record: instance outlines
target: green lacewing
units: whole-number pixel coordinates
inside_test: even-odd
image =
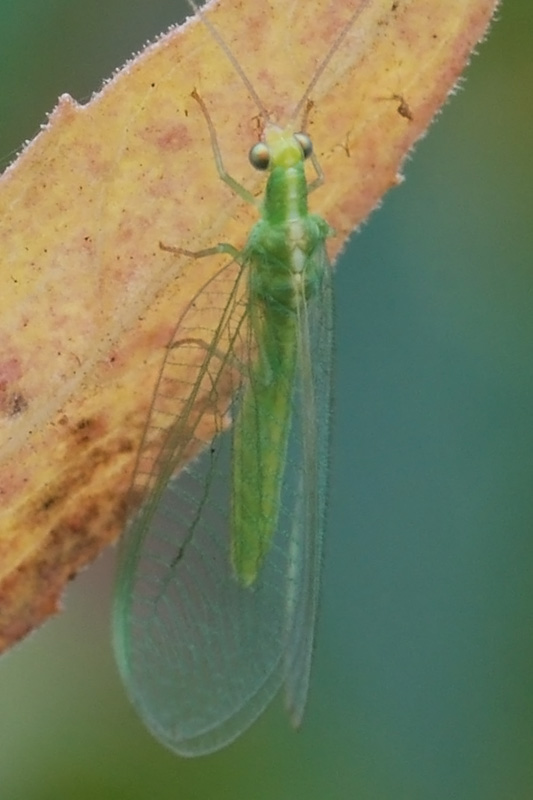
[[[164,745],[184,756],[202,755],[227,745],[249,727],[282,686],[287,710],[294,727],[302,720],[308,692],[318,601],[327,491],[333,331],[331,272],[325,241],[334,233],[326,221],[308,210],[308,196],[324,179],[305,126],[312,91],[348,32],[371,0],[360,1],[322,60],[284,127],[276,125],[220,33],[189,0],[229,59],[257,107],[262,122],[260,139],[250,150],[251,165],[268,173],[264,195],[259,201],[225,172],[214,125],[202,97],[193,92],[209,131],[218,176],[235,192],[258,207],[259,216],[242,251],[225,242],[196,253],[164,242],[162,249],[198,259],[225,252],[229,259],[193,299],[189,308],[218,307],[217,323],[200,337],[192,335],[188,309],[179,319],[163,359],[134,472],[132,490],[143,502],[121,541],[113,626],[116,657],[127,691],[148,728]],[[217,434],[207,447],[198,433],[205,410],[219,407],[219,394],[226,396],[229,379],[231,400],[218,416]],[[192,349],[198,362],[197,377],[185,395],[176,389],[184,354]],[[204,447],[200,456],[181,468],[193,444]],[[310,158],[317,176],[308,183],[304,163]]]

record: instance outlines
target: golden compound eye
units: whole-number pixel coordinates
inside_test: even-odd
[[[258,142],[249,150],[249,158],[250,162],[255,169],[263,171],[268,170],[270,163],[270,155],[269,150],[266,144],[262,142]]]
[[[304,159],[308,159],[311,155],[313,151],[313,147],[311,139],[309,135],[305,133],[300,132],[294,134],[294,137],[299,144],[303,151]]]

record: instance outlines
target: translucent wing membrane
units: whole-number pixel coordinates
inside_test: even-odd
[[[321,293],[301,309],[298,340],[299,368],[295,387],[293,421],[287,473],[291,475],[293,483],[292,497],[287,498],[287,507],[292,506],[289,519],[292,523],[292,538],[289,544],[292,551],[289,561],[287,608],[287,624],[284,675],[286,706],[295,727],[301,723],[307,696],[319,595],[323,537],[327,504],[328,489],[333,337],[333,309],[331,271],[324,247],[323,254],[323,280]]]
[[[178,323],[173,341],[167,348],[137,464],[132,490],[143,502],[122,543],[114,613],[114,641],[120,670],[131,698],[149,728],[164,744],[184,756],[212,752],[233,740],[255,720],[283,683],[293,723],[300,723],[306,699],[317,605],[322,536],[325,510],[332,328],[330,272],[322,242],[318,254],[325,275],[318,293],[297,307],[296,371],[287,376],[291,406],[291,422],[287,455],[283,470],[281,504],[273,540],[250,586],[237,579],[231,558],[232,468],[233,431],[229,421],[238,417],[240,403],[258,357],[248,290],[249,264],[230,263],[207,284]],[[189,454],[205,437],[206,420],[214,419],[219,433],[203,449],[201,455],[184,467]],[[195,322],[200,307],[214,309],[212,330],[199,329]],[[184,369],[194,376],[189,384],[183,385]],[[233,401],[223,407],[228,391]],[[227,304],[217,309],[223,296]]]

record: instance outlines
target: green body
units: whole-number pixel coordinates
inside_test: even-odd
[[[169,251],[197,258],[225,252],[235,259],[213,275],[178,321],[164,358],[135,469],[132,492],[143,504],[122,541],[114,615],[114,643],[118,664],[130,697],[149,728],[162,743],[184,756],[212,752],[233,740],[255,720],[282,685],[286,706],[294,726],[301,722],[307,697],[317,608],[326,499],[331,349],[331,282],[325,242],[332,230],[320,217],[308,213],[303,136],[268,124],[264,132],[270,171],[260,217],[241,253],[227,243],[196,253],[165,247]],[[233,382],[232,427],[227,430],[225,411],[219,433],[201,455],[182,469],[191,445],[202,446],[202,414],[219,406],[229,378]],[[201,100],[197,97],[210,127],[219,175],[236,191],[252,203],[256,201],[223,171],[212,126]],[[193,384],[183,387],[182,363],[187,363],[191,348],[199,368]],[[213,319],[213,302],[221,314],[212,328],[198,336],[198,312],[206,308],[205,319]]]
[[[269,176],[261,219],[252,230],[244,254],[244,260],[249,266],[248,287],[249,309],[258,357],[251,367],[234,427],[232,479],[233,484],[231,538],[233,566],[238,577],[246,585],[253,584],[277,526],[291,415],[294,379],[298,353],[298,334],[307,304],[319,295],[327,261],[324,257],[324,243],[331,229],[323,219],[307,212],[307,187],[302,154],[292,166],[274,166]]]

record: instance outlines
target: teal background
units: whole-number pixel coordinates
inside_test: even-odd
[[[533,6],[529,0],[506,0],[490,36],[469,68],[466,82],[405,167],[406,181],[353,239],[336,272],[338,342],[331,506],[322,610],[308,715],[300,733],[292,734],[278,703],[237,743],[219,754],[189,762],[164,751],[145,731],[126,700],[112,661],[108,628],[113,552],[108,553],[72,585],[65,600],[66,611],[0,660],[0,800],[175,800],[299,800],[355,798],[363,800],[526,800],[533,798],[533,422],[533,373],[530,356],[533,331],[532,218]],[[0,0],[0,164],[7,165],[24,139],[32,137],[62,91],[84,101],[135,49],[179,17],[178,3],[167,0]]]

